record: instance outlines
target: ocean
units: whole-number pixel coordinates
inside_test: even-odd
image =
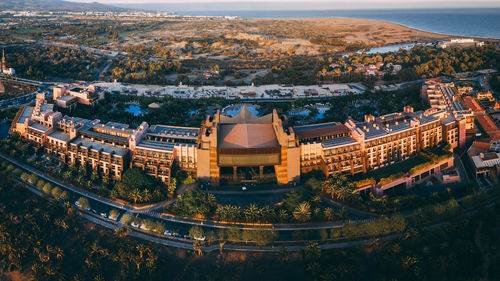
[[[423,9],[389,10],[322,10],[300,11],[296,10],[292,11],[222,11],[190,11],[176,12],[177,15],[192,16],[235,16],[249,18],[312,18],[333,17],[367,19],[385,21],[396,23],[412,28],[430,32],[444,34],[467,37],[476,37],[500,39],[500,8],[467,8],[455,9]]]

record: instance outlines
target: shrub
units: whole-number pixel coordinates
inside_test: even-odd
[[[184,179],[182,183],[185,184],[194,184],[196,183],[196,179],[194,178],[190,175],[188,175],[188,177]]]
[[[61,197],[62,193],[62,190],[58,187],[54,187],[51,191],[52,196],[57,199]]]
[[[145,228],[151,231],[153,230],[155,226],[155,222],[153,220],[149,219],[144,219],[142,222],[142,226],[143,224]]]
[[[43,189],[44,186],[46,182],[43,180],[41,179],[37,181],[36,186],[39,190]],[[49,191],[50,193],[50,190]]]
[[[21,178],[22,181],[28,182],[30,177],[31,176],[27,173],[22,173],[20,178]]]
[[[342,232],[341,228],[334,228],[330,229],[330,239],[337,239],[341,237],[342,236]]]
[[[68,191],[63,191],[60,196],[60,200],[61,199],[65,201],[68,201],[70,198],[70,193],[69,195]]]
[[[165,232],[166,228],[166,227],[162,222],[156,221],[158,222],[155,222],[153,226],[153,230],[158,233],[163,234]]]
[[[111,217],[117,218],[119,214],[119,211],[115,209],[112,209],[109,214]]]
[[[28,182],[32,184],[34,184],[38,181],[38,177],[34,174],[31,174],[28,179]]]
[[[83,197],[80,197],[78,200],[78,202],[80,206],[81,209],[87,210],[90,206],[90,204],[87,198]]]
[[[311,177],[305,182],[305,186],[315,192],[317,192],[321,191],[321,189],[322,181],[319,179],[315,177]]]
[[[132,221],[133,217],[128,214],[123,214],[120,220],[121,223],[126,224],[130,224]]]
[[[41,189],[46,193],[49,194],[52,190],[52,185],[49,183],[45,183],[42,187]]]
[[[295,190],[291,190],[291,191],[285,194],[285,198],[283,200],[283,204],[284,206],[289,212],[293,212],[295,209],[299,204],[302,198],[302,194],[298,192]]]
[[[192,226],[189,231],[189,235],[194,239],[203,237],[204,233],[202,228],[199,226]]]

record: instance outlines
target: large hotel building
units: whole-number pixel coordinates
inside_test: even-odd
[[[276,110],[266,116],[253,116],[244,105],[238,115],[232,117],[223,115],[219,111],[209,117],[197,128],[162,125],[150,125],[144,122],[135,129],[124,124],[64,116],[53,110],[53,106],[46,103],[43,94],[39,95],[35,106],[20,108],[11,128],[60,161],[69,164],[86,164],[116,180],[120,179],[124,170],[130,167],[136,167],[168,184],[173,165],[194,175],[201,181],[215,185],[257,181],[285,184],[299,181],[301,174],[319,170],[326,175],[335,173],[358,174],[389,165],[408,158],[421,150],[434,146],[443,141],[448,142],[453,148],[465,145],[465,131],[475,124],[469,118],[471,114],[459,106],[448,91],[456,91],[452,85],[435,84],[429,83],[422,90],[431,104],[431,109],[416,112],[408,105],[402,112],[376,117],[368,114],[362,123],[349,119],[344,123],[335,122],[303,126],[285,127]]]

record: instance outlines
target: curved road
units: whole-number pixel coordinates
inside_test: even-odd
[[[45,175],[39,171],[29,166],[12,159],[0,153],[0,157],[44,179],[76,193],[105,204],[111,205],[122,210],[134,212],[138,215],[141,212],[130,206],[122,205],[105,198],[75,188]],[[129,235],[133,237],[160,244],[175,247],[191,250],[193,249],[193,240],[185,239],[168,238],[143,232],[138,229],[130,228]],[[335,242],[320,245],[321,250],[332,249],[363,245],[373,241],[388,241],[402,237],[405,234],[391,234],[379,238],[356,240],[357,241]],[[83,217],[92,222],[100,225],[106,228],[114,230],[125,225],[109,219],[100,217],[88,211],[81,211]],[[234,245],[227,244],[223,246],[225,250],[243,251],[276,252],[280,250],[282,246],[274,246]],[[298,225],[275,225],[273,228],[280,231],[287,230],[317,229],[341,227],[343,223],[327,223],[325,224],[319,224],[315,226],[307,226],[303,228]],[[299,251],[304,250],[306,246],[300,245],[286,246],[287,251]],[[219,249],[219,245],[202,246],[202,251],[207,252],[215,251]],[[46,197],[43,193],[25,183],[28,190],[39,196]],[[189,222],[176,219],[176,221],[182,221],[182,223],[189,223],[195,225],[207,226],[206,222],[191,221]],[[235,225],[226,225],[214,223],[211,227],[227,228]],[[426,229],[438,228],[445,223],[441,222],[426,227]],[[165,219],[166,216],[154,212],[154,217]],[[488,205],[489,207],[498,202],[498,200]],[[241,229],[253,229],[248,226]],[[478,211],[470,211],[469,215]]]

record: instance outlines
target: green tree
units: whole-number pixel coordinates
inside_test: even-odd
[[[70,193],[69,195],[68,191],[63,191],[60,196],[61,199],[65,201],[68,201],[70,198]]]
[[[131,223],[133,218],[133,217],[128,214],[123,214],[120,220],[121,223],[126,225]]]
[[[45,183],[43,186],[42,190],[46,193],[48,193],[46,194],[50,193],[53,187],[52,186],[50,183]]]
[[[295,190],[291,190],[291,191],[285,194],[285,198],[283,200],[283,204],[286,209],[292,213],[299,204],[302,198],[302,194],[301,194]]]
[[[54,198],[59,199],[61,197],[62,191],[59,187],[54,187],[50,192],[51,194]]]
[[[333,221],[335,218],[335,213],[333,209],[329,207],[328,207],[326,208],[325,208],[323,212],[324,214],[325,219],[329,221]]]
[[[80,208],[84,210],[87,210],[90,206],[90,204],[87,198],[83,197],[80,197],[77,202],[78,202]]]
[[[115,209],[112,209],[109,213],[110,216],[114,218],[117,218],[119,215],[119,211]]]
[[[304,251],[304,255],[307,260],[316,260],[320,258],[321,254],[321,249],[318,243],[317,242],[313,242],[309,241],[311,242],[307,242],[306,247]]]
[[[194,239],[199,239],[203,237],[204,235],[203,229],[199,226],[194,226],[189,229],[189,235]]]
[[[33,184],[37,183],[38,179],[38,178],[35,174],[31,174],[29,177],[28,182],[32,184]]]

